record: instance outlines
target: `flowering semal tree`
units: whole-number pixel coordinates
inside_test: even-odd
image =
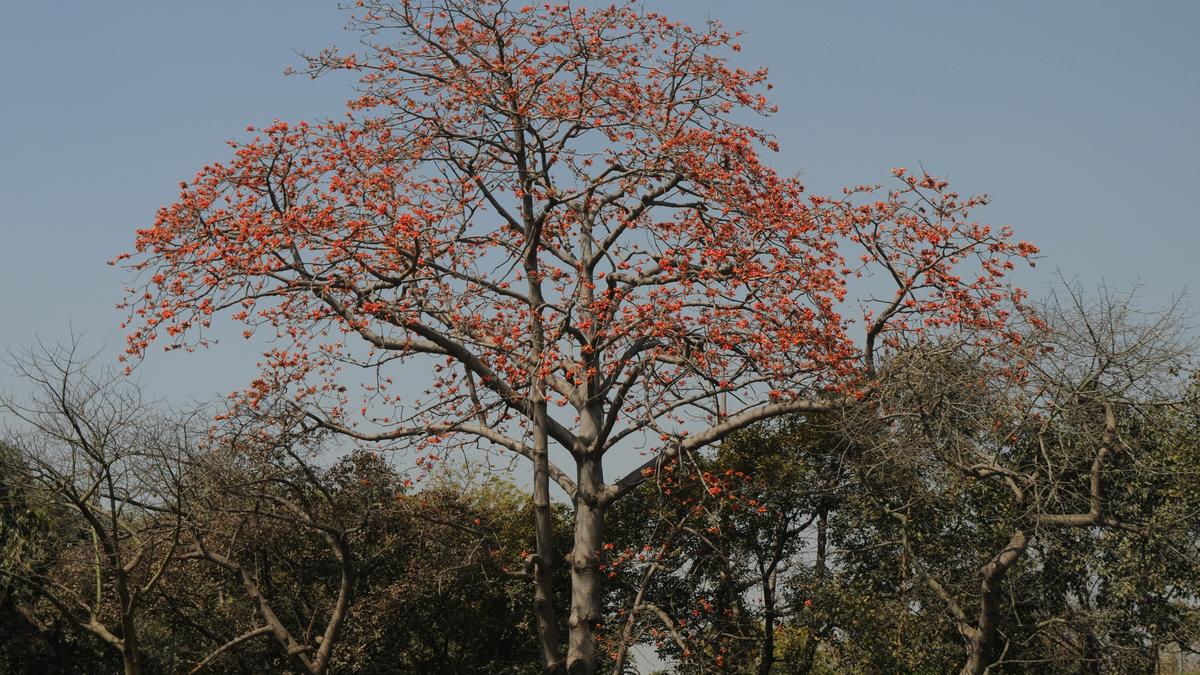
[[[343,69],[360,75],[358,94],[340,121],[271,125],[239,145],[230,161],[205,167],[137,238],[136,253],[124,257],[140,279],[129,295],[129,354],[139,358],[154,340],[189,349],[203,343],[212,318],[220,313],[283,338],[267,355],[262,373],[235,401],[242,411],[288,402],[299,424],[338,432],[362,441],[405,443],[433,460],[449,446],[501,448],[533,463],[537,542],[532,568],[537,621],[547,672],[595,672],[601,611],[598,560],[606,508],[667,462],[755,422],[784,414],[821,412],[863,398],[877,350],[924,333],[970,329],[984,349],[1012,340],[1008,324],[1022,296],[1002,278],[1014,259],[1037,250],[969,219],[968,210],[984,201],[951,193],[943,181],[898,170],[897,189],[860,186],[835,199],[806,196],[800,183],[765,166],[758,151],[776,147],[769,135],[739,120],[770,111],[765,70],[745,71],[725,59],[739,44],[715,22],[697,30],[629,3],[595,11],[556,3],[519,8],[500,0],[372,0],[359,3],[351,22],[364,36],[362,53],[323,52],[307,60],[311,75]],[[568,647],[561,653],[550,583],[553,566],[549,488],[553,482],[572,500],[574,514]],[[418,358],[433,368],[426,397],[402,400],[390,385],[396,366]],[[890,285],[882,300],[848,300],[847,279],[876,276]],[[346,364],[377,368],[379,382],[360,400],[345,385]],[[614,481],[603,472],[606,457],[641,450],[643,465]],[[551,463],[551,446],[559,446],[575,467]],[[858,341],[847,314],[863,315]]]

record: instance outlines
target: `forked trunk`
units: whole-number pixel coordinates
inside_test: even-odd
[[[968,643],[969,656],[959,675],[982,675],[993,662],[999,624],[1004,579],[1008,571],[1023,556],[1028,544],[1027,535],[1021,530],[1016,530],[1003,550],[981,568],[981,598],[976,627],[969,636]]]

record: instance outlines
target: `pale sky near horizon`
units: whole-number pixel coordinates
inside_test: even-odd
[[[994,203],[977,214],[983,221],[1013,225],[1018,237],[1042,246],[1044,259],[1018,279],[1037,296],[1053,285],[1056,270],[1091,287],[1102,280],[1117,289],[1141,282],[1143,304],[1159,307],[1184,288],[1199,288],[1200,216],[1194,204],[1200,167],[1200,2],[825,2],[661,0],[645,6],[694,23],[710,16],[745,34],[741,65],[770,67],[780,113],[761,124],[778,135],[784,150],[772,159],[783,172],[800,172],[815,193],[832,192],[847,184],[885,181],[892,166],[924,167],[966,192],[988,192]],[[347,80],[283,77],[284,68],[299,62],[294,52],[355,43],[334,3],[314,0],[35,2],[0,2],[0,347],[61,340],[70,329],[87,333],[87,344],[110,358],[122,347],[117,303],[125,275],[104,262],[130,246],[134,235],[201,165],[228,157],[227,139],[241,136],[247,124],[337,116],[350,92]],[[177,401],[211,398],[242,386],[251,378],[257,348],[229,339],[206,354],[153,353],[141,373],[154,395]],[[14,384],[3,372],[0,389]]]

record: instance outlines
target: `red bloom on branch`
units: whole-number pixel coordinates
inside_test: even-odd
[[[231,159],[205,167],[136,239],[136,254],[121,257],[147,281],[129,293],[128,355],[140,358],[156,339],[187,347],[205,343],[201,330],[222,313],[276,339],[259,378],[236,398],[234,414],[287,410],[270,423],[322,427],[363,441],[405,443],[420,450],[487,443],[533,460],[539,537],[535,578],[547,667],[561,662],[548,584],[556,555],[547,539],[551,480],[576,503],[573,627],[567,661],[594,662],[600,586],[597,558],[605,509],[674,458],[760,420],[793,412],[816,413],[859,400],[872,378],[878,353],[933,334],[966,333],[985,351],[1014,341],[1013,319],[1024,295],[1003,280],[1013,258],[1031,257],[1038,249],[974,221],[969,213],[985,199],[954,194],[944,180],[897,171],[898,188],[856,187],[837,197],[808,198],[800,181],[765,166],[758,152],[775,148],[770,135],[742,120],[770,113],[765,70],[738,69],[725,59],[737,46],[719,23],[694,29],[629,4],[594,10],[551,4],[517,10],[495,0],[363,1],[355,24],[373,35],[365,54],[322,53],[309,60],[310,71],[352,70],[362,83],[347,118],[325,123],[274,123],[235,145]],[[662,438],[658,453],[612,484],[602,480],[604,456],[634,450],[644,438]],[[380,381],[355,402],[339,378],[346,362],[380,369]],[[421,387],[397,392],[385,375],[407,360],[422,360],[434,373]],[[882,302],[849,298],[848,279],[874,276],[892,287]],[[551,443],[566,449],[579,466],[562,470],[547,459]]]

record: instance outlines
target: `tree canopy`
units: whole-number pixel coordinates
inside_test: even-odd
[[[236,415],[267,409],[278,428],[331,431],[365,442],[403,444],[432,462],[457,446],[499,448],[533,462],[535,604],[547,670],[593,673],[599,667],[595,630],[602,620],[599,557],[607,508],[670,462],[752,424],[788,413],[827,413],[866,396],[881,351],[950,333],[967,335],[982,359],[1018,345],[1023,292],[1008,285],[1004,275],[1037,248],[971,218],[984,198],[958,195],[937,177],[896,169],[896,187],[857,186],[836,197],[808,196],[799,180],[778,174],[762,158],[777,144],[747,119],[771,113],[766,72],[732,65],[739,38],[714,21],[695,29],[629,2],[596,10],[562,4],[518,7],[498,0],[358,2],[350,24],[364,36],[360,52],[324,51],[307,59],[307,73],[349,71],[360,78],[344,117],[318,122],[273,122],[236,146],[232,159],[205,167],[139,236],[127,263],[141,275],[129,295],[129,355],[140,358],[154,341],[188,349],[205,343],[210,323],[222,315],[280,339],[266,355],[263,371],[238,397]],[[574,544],[567,560],[572,586],[566,654],[560,650],[551,581],[556,569],[549,487],[552,481],[573,502]],[[434,372],[420,396],[395,386],[394,372],[417,358]],[[649,446],[649,457],[622,478],[605,478],[605,457]],[[358,393],[346,386],[346,365],[375,369],[377,383]],[[850,297],[850,279],[887,289]],[[550,461],[551,446],[567,453],[574,468]]]

